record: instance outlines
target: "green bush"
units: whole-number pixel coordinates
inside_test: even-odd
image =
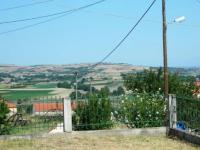
[[[30,100],[26,99],[21,100],[23,99],[18,99],[17,102],[17,111],[18,113],[27,114],[32,114],[33,112],[33,104],[28,101]]]
[[[160,92],[164,93],[164,88],[163,90],[164,84],[163,80],[164,81],[163,71],[161,68],[157,70],[151,70],[153,69],[148,70],[144,70],[143,72],[124,74],[122,75],[124,82],[124,86],[125,86],[127,90],[132,90],[133,92],[136,88],[137,89],[139,93],[147,92],[148,93],[152,93],[156,94],[159,89],[160,91]],[[193,77],[189,77],[187,78],[183,77],[176,73],[169,73],[169,93],[184,96],[190,96],[190,98],[193,94],[195,89],[194,81],[195,83],[195,78]]]
[[[9,112],[9,110],[4,100],[1,99],[1,96],[0,98],[0,135],[10,134],[9,133],[9,124],[7,120],[7,116]]]
[[[67,82],[60,83],[60,81],[57,85],[58,88],[65,88],[70,89],[71,88],[71,84]]]
[[[145,93],[141,94],[135,94],[127,96],[128,95],[124,96],[124,97],[119,106],[114,112],[114,115],[118,122],[125,123],[128,127],[135,128],[152,127],[156,127],[164,125],[165,113],[165,103],[163,99],[163,96],[159,94],[148,94]]]
[[[110,100],[109,100],[107,95],[102,93],[98,94],[94,94],[89,96],[89,99],[83,102],[79,102],[77,107],[73,116],[73,122],[74,130],[94,130],[111,128],[113,124],[111,120],[111,105]]]

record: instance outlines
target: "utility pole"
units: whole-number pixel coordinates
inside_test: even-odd
[[[76,84],[75,82],[76,87],[75,91],[76,95],[76,102],[78,99],[78,85],[77,80],[78,72],[76,71],[75,73],[74,71],[75,79]]]
[[[162,8],[163,24],[163,50],[164,66],[164,93],[165,99],[168,98],[169,91],[168,88],[168,61],[167,46],[167,30],[166,15],[166,0],[162,0]]]
[[[163,55],[164,61],[163,59],[164,67],[164,96],[167,108],[166,109],[166,119],[167,133],[166,132],[167,136],[169,132],[169,101],[168,96],[169,92],[168,81],[168,62],[167,45],[167,31],[166,14],[166,0],[162,0],[162,11],[163,27]]]
[[[92,77],[90,77],[90,94],[92,94]]]

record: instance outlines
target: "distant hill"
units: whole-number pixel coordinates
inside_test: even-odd
[[[117,78],[121,73],[125,73],[141,71],[145,69],[149,69],[150,68],[154,69],[158,69],[158,67],[135,66],[134,65],[119,63],[104,63],[99,65],[95,68],[91,70],[88,68],[93,64],[86,63],[82,63],[84,64],[76,64],[56,65],[40,65],[30,66],[26,66],[6,65],[5,64],[1,65],[0,66],[0,73],[6,73],[11,74],[14,76],[19,76],[35,74],[42,74],[40,73],[47,74],[57,73],[62,74],[73,74],[73,72],[77,70],[86,71],[93,72],[88,74],[90,75],[88,76],[102,76],[106,75],[107,76],[115,77]],[[195,76],[200,74],[200,68],[194,67],[192,68],[169,68],[170,72],[174,73],[178,73],[182,75],[191,75]]]

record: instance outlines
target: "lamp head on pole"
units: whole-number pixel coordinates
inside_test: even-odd
[[[186,17],[184,16],[180,16],[182,17],[175,18],[174,21],[176,23],[181,23],[185,21],[186,19]]]

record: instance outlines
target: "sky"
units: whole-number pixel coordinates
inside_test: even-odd
[[[141,16],[153,0],[108,0],[102,3],[80,11],[65,16],[56,20],[23,30],[5,34],[0,34],[0,64],[30,65],[49,64],[94,63],[100,60],[115,47],[118,43],[129,31]],[[168,25],[168,58],[169,66],[174,67],[200,67],[200,56],[199,52],[200,48],[200,16],[200,1],[196,0],[166,0],[167,8],[167,21],[171,23],[176,18],[180,16],[186,16],[186,21],[182,23],[173,23]],[[134,65],[151,66],[163,66],[162,35],[162,27],[161,0],[157,0],[155,4],[144,19],[134,31],[113,55],[111,55],[105,62],[118,63],[126,63]],[[50,2],[37,5],[4,11],[2,9],[41,1],[43,0],[2,0],[0,7],[0,22],[12,20],[32,17],[54,13],[71,9],[86,5],[99,0],[53,0]],[[8,24],[4,24],[0,25],[0,33],[10,30],[39,22],[45,20],[44,19]]]

